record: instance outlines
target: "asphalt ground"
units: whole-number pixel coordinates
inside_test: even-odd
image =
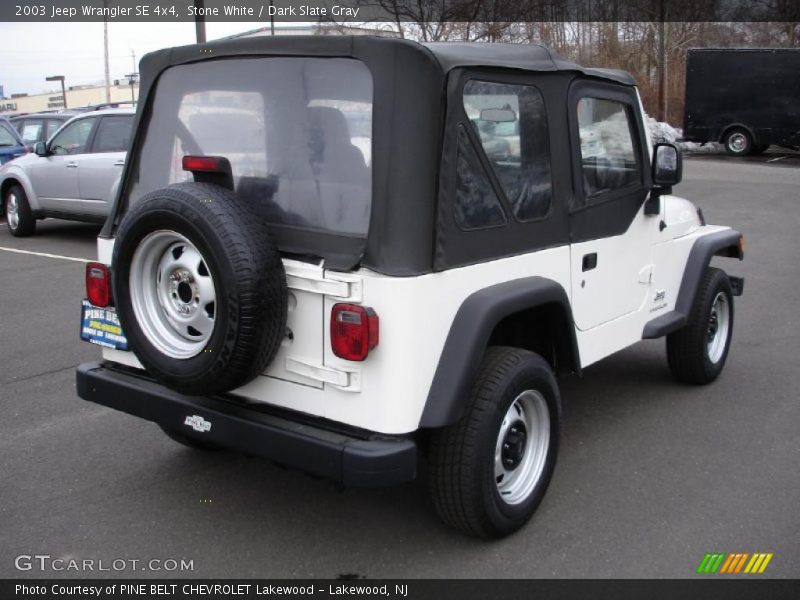
[[[724,258],[723,266],[746,279],[744,297],[737,299],[734,341],[726,369],[719,380],[708,388],[676,384],[667,371],[663,341],[646,341],[586,369],[583,377],[563,379],[564,431],[556,473],[544,501],[527,527],[503,541],[472,540],[439,524],[422,482],[381,490],[347,489],[232,452],[198,452],[177,445],[152,424],[81,400],[75,394],[74,369],[80,362],[98,358],[99,350],[78,340],[79,305],[84,286],[82,262],[0,251],[0,577],[338,577],[343,575],[372,578],[543,577],[693,577],[706,552],[771,552],[775,555],[762,577],[800,577],[800,406],[798,402],[800,323],[796,301],[800,269],[800,170],[780,161],[731,160],[706,156],[685,161],[685,179],[675,192],[696,201],[710,223],[729,224],[746,233],[747,253],[744,263]],[[2,228],[0,246],[91,259],[98,227],[52,220],[41,223],[36,237],[15,240]],[[14,557],[37,554],[76,560],[192,559],[193,571],[18,571]]]

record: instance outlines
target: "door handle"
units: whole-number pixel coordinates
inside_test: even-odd
[[[114,163],[113,162],[114,166],[123,166],[125,165],[125,161],[118,161]]]
[[[582,263],[582,271],[587,271],[596,268],[597,264],[597,253],[591,253],[583,256]]]
[[[78,164],[74,162],[70,162],[72,163],[67,163],[66,166],[68,168],[77,168],[78,166]]]

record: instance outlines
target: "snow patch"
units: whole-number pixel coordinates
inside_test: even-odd
[[[694,142],[680,141],[683,136],[682,130],[674,127],[667,123],[658,121],[645,113],[645,123],[649,130],[651,138],[653,143],[671,143],[676,145],[684,154],[706,153],[711,154],[723,153],[724,149],[722,145],[718,143],[709,143],[703,144]]]

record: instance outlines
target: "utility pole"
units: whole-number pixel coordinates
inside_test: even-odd
[[[131,89],[131,99],[134,104],[136,100],[134,94],[134,85],[136,82],[138,75],[135,52],[131,48],[132,64],[133,67],[129,81]]]
[[[275,36],[275,25],[273,11],[273,0],[270,0],[269,4],[270,10],[270,22],[271,36]]]
[[[667,77],[666,52],[666,35],[665,12],[664,0],[660,0],[659,5],[659,41],[658,52],[659,56],[658,61],[658,120],[665,123],[667,110],[666,101],[666,81]]]
[[[106,103],[111,103],[110,86],[109,52],[108,33],[108,19],[104,12],[104,18],[103,22],[104,30],[104,58],[105,80],[105,89]],[[104,9],[108,9],[109,0],[103,0]]]
[[[197,9],[195,19],[196,39],[197,43],[205,43],[206,39],[205,16],[199,16],[203,14],[204,4],[204,0],[194,0],[194,7]]]

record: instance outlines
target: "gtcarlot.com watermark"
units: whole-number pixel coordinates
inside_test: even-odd
[[[194,571],[194,559],[154,558],[148,559],[126,558],[113,558],[109,559],[97,558],[54,557],[46,554],[22,554],[15,557],[14,564],[15,568],[20,571],[49,572],[111,572],[134,571],[173,572],[187,572]]]

